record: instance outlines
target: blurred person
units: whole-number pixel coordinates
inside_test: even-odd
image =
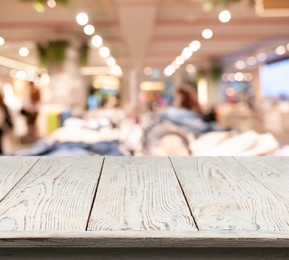
[[[206,132],[210,130],[210,124],[208,124],[202,119],[203,115],[200,105],[197,98],[197,95],[194,89],[188,85],[182,85],[176,92],[176,97],[173,106],[168,107],[161,117],[161,120],[168,120],[179,126],[186,128],[186,129],[195,133],[201,133]]]
[[[0,154],[3,154],[2,140],[4,135],[7,131],[11,131],[13,128],[13,123],[10,114],[6,105],[4,102],[4,100],[2,94],[0,94]]]
[[[40,92],[38,88],[36,88],[33,82],[30,82],[29,85],[29,94],[28,98],[23,104],[23,106],[20,112],[26,119],[27,125],[28,125],[29,133],[30,134],[34,135],[35,133],[35,123],[38,115],[40,100]]]

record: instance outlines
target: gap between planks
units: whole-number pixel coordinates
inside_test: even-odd
[[[85,226],[85,231],[88,231],[89,223],[91,216],[93,208],[95,202],[96,196],[98,189],[100,181],[102,174],[105,161],[106,156],[105,158],[104,156],[102,163],[100,171],[99,176],[95,190],[91,205],[91,206],[87,220],[86,227]]]
[[[172,168],[174,172],[179,185],[182,192],[184,198],[189,209],[191,215],[193,219],[195,225],[198,231],[200,231],[200,230],[198,226],[197,222],[193,214],[192,210],[190,206],[184,190],[182,186],[176,171],[172,161],[170,157],[168,157],[169,160],[171,164]]]
[[[40,158],[41,157],[37,157],[36,161],[35,161],[27,171],[23,175],[10,189],[3,197],[3,198],[0,199],[0,203],[5,200],[5,199],[10,193],[25,177],[36,165],[39,162]]]

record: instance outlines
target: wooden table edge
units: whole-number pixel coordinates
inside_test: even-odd
[[[245,247],[289,247],[289,231],[280,232],[242,231],[194,231],[190,232],[152,231],[95,231],[73,232],[31,232],[5,231],[0,233],[0,247],[4,248],[11,247],[76,247],[99,248],[126,248],[130,247],[143,248],[150,247],[159,248],[163,247],[180,248],[224,247],[232,248]]]

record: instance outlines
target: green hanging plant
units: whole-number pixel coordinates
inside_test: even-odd
[[[217,6],[224,9],[229,7],[231,4],[242,1],[240,0],[202,0],[202,4],[205,10],[206,9],[210,9]],[[255,0],[248,0],[250,6],[255,6]]]
[[[68,45],[68,41],[51,41],[44,45],[38,44],[37,48],[38,52],[39,59],[40,65],[46,67],[58,65],[62,65],[64,62],[66,58],[66,52]]]
[[[32,2],[34,6],[34,8],[37,12],[42,13],[45,11],[45,5],[46,5],[48,0],[20,0],[23,2]],[[58,4],[67,5],[69,0],[54,0],[56,4]]]
[[[48,43],[42,44],[38,44],[37,47],[38,54],[39,60],[40,65],[47,68],[50,67],[62,65],[65,62],[67,49],[69,45],[69,42],[64,40],[60,40],[58,41],[49,41]],[[83,43],[80,48],[79,51],[79,58],[82,65],[86,65],[88,62],[88,55],[89,47],[87,43]]]
[[[212,78],[214,82],[219,82],[221,79],[223,71],[222,67],[220,65],[216,65],[212,67],[211,72]]]
[[[87,65],[88,63],[88,55],[89,47],[87,43],[83,43],[81,47],[80,48],[80,61],[82,65]]]

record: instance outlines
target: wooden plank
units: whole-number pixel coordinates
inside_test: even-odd
[[[0,157],[0,202],[4,197],[17,183],[29,170],[37,161],[39,159],[36,157],[25,157],[21,158],[17,157]]]
[[[0,239],[0,248],[5,247],[37,247],[48,248],[52,247],[69,248],[73,247],[98,248],[111,248],[115,247],[132,248],[132,247],[139,248],[151,247],[152,248],[159,248],[163,247],[170,248],[221,247],[219,248],[258,247],[285,247],[289,248],[289,234],[286,232],[240,231],[233,230],[227,231],[222,230],[214,231],[201,231],[197,232],[187,231],[146,231],[105,231],[53,232],[1,232]]]
[[[289,161],[288,157],[236,157],[235,159],[255,177],[261,182],[273,193],[282,201],[289,207]]]
[[[196,158],[171,158],[177,174],[179,178],[190,206],[197,223],[200,230],[246,230],[250,231],[254,230],[263,231],[280,231],[289,230],[289,214],[288,207],[272,193],[233,158],[225,157],[200,157]]]
[[[102,164],[103,158],[99,157],[89,158],[91,157],[75,158],[53,157],[42,157],[37,163],[29,172],[4,199],[0,204],[0,230],[37,231],[45,230],[48,231],[62,231],[85,230],[94,195]]]
[[[196,230],[195,224],[185,200],[170,162],[168,158],[164,157],[155,158],[143,157],[128,157],[126,158],[110,157],[105,159],[103,171],[94,205],[88,227],[88,230],[131,230],[135,231],[144,230]]]

